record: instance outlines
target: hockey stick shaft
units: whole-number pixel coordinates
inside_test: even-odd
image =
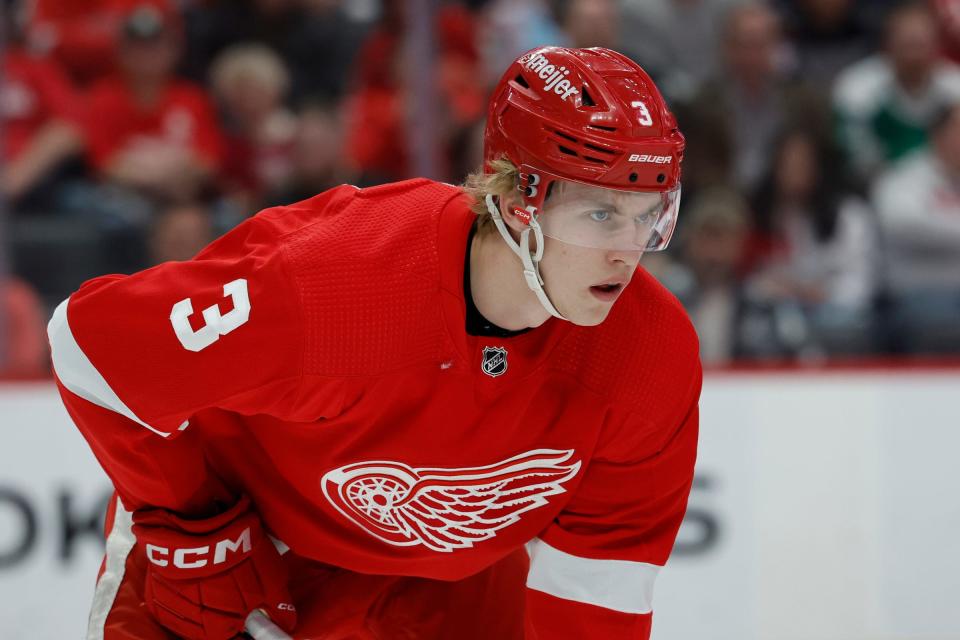
[[[270,620],[261,610],[258,609],[251,612],[248,616],[245,622],[245,631],[255,640],[293,640],[293,638],[287,634]]]

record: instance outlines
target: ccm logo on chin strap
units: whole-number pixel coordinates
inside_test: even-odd
[[[252,549],[250,527],[242,531],[236,540],[225,539],[217,542],[211,558],[211,551],[209,545],[193,548],[179,548],[173,550],[148,543],[145,548],[147,557],[151,563],[161,567],[172,565],[180,569],[198,569],[204,567],[209,563],[214,565],[226,563],[228,552],[240,552],[244,554],[249,553]]]

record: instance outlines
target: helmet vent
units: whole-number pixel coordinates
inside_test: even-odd
[[[585,143],[584,147],[593,151],[606,154],[615,155],[616,153],[615,151],[602,147],[589,143]]]
[[[529,89],[530,87],[529,83],[528,83],[522,75],[523,74],[518,74],[515,79],[515,82],[525,88]]]
[[[576,143],[580,142],[574,137],[562,131],[554,129],[553,132],[559,136],[567,140]]]
[[[581,87],[581,102],[582,106],[596,106],[596,104],[592,97],[588,91],[587,87],[585,85]]]
[[[576,157],[579,157],[579,154],[574,150],[564,146],[560,145],[558,147],[562,153]]]
[[[610,132],[614,132],[618,131],[616,127],[611,127],[599,125],[588,125],[589,128],[605,131]]]

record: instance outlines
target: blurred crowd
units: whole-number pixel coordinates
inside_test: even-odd
[[[645,256],[644,265],[681,299],[698,329],[705,363],[806,361],[858,357],[960,353],[960,65],[960,0],[461,0],[2,0],[4,40],[0,90],[1,190],[7,213],[1,233],[9,270],[0,294],[0,372],[29,376],[47,371],[43,319],[84,280],[106,272],[128,273],[168,260],[187,260],[215,237],[264,207],[292,203],[346,181],[362,186],[422,175],[456,184],[479,164],[487,94],[513,57],[537,45],[602,46],[622,51],[643,65],[663,89],[687,137],[680,224],[669,252]]]

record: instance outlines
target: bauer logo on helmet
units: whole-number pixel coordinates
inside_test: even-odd
[[[670,164],[672,160],[672,156],[641,154],[633,154],[629,156],[629,162],[656,164]]]

